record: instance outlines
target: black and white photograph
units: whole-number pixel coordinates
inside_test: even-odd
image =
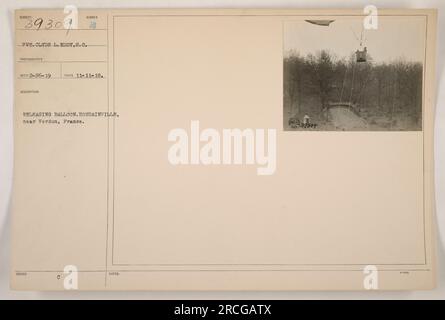
[[[425,57],[425,42],[426,22],[424,17],[380,16],[375,28],[365,28],[362,17],[353,17],[341,16],[330,19],[323,18],[311,20],[290,21],[284,22],[283,87],[283,127],[285,131],[302,130],[333,131],[422,131],[423,80],[423,65]]]

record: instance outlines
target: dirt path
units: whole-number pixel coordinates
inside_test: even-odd
[[[349,109],[341,107],[333,107],[329,109],[329,113],[332,124],[338,129],[343,130],[356,130],[367,129],[368,125],[366,121],[357,115]]]

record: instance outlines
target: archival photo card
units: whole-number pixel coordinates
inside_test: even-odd
[[[436,11],[432,9],[383,10],[366,15],[362,9],[299,10],[295,9],[82,9],[77,12],[77,27],[63,24],[72,17],[60,8],[42,10],[22,9],[15,12],[14,178],[11,205],[12,216],[11,287],[16,290],[122,290],[206,291],[376,290],[414,290],[434,288],[436,281],[433,148],[435,81]]]

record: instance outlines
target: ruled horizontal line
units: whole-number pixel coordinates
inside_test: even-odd
[[[21,78],[20,77],[16,79],[19,80],[104,80],[108,78],[93,78],[95,77],[87,78],[88,77],[82,78],[68,78],[70,77],[62,78],[59,77],[55,78],[56,77],[48,78],[25,78],[27,77]]]
[[[105,31],[109,29],[78,29],[80,28],[74,29],[30,29],[22,28],[18,28],[15,30],[26,31],[63,31],[67,32],[76,31]]]
[[[20,60],[16,62],[19,63],[106,63],[109,61],[88,61],[90,60],[82,61],[50,61],[32,60]]]

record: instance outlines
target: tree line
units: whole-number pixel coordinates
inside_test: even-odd
[[[325,114],[326,107],[332,102],[345,102],[354,104],[361,116],[370,121],[376,121],[382,126],[397,127],[397,122],[408,121],[411,128],[417,129],[421,128],[422,102],[422,63],[406,61],[402,58],[391,62],[379,63],[373,62],[370,56],[366,62],[356,62],[354,54],[347,58],[338,58],[327,50],[322,50],[316,53],[302,56],[294,51],[284,58],[284,105],[285,117],[300,117],[304,114],[310,114],[312,118],[321,120]]]

